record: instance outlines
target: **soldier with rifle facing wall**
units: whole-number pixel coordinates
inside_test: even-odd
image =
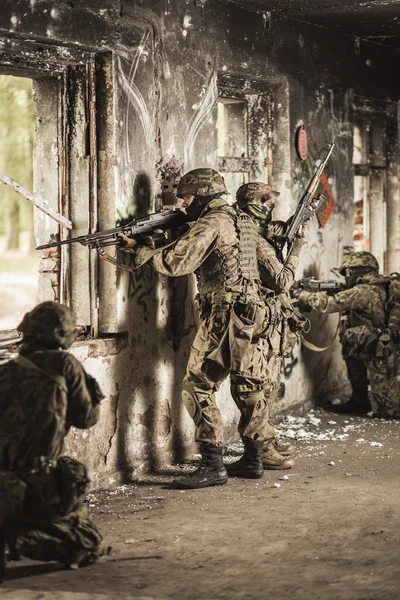
[[[375,257],[370,252],[352,252],[344,260],[338,272],[346,278],[346,289],[332,295],[321,292],[312,292],[302,291],[299,296],[300,308],[309,307],[323,313],[346,312],[348,316],[348,321],[345,329],[341,331],[340,336],[344,357],[361,361],[367,371],[370,382],[375,416],[386,418],[400,418],[400,385],[397,377],[400,341],[399,335],[400,317],[400,275],[394,274],[388,278],[379,273],[379,266]],[[336,411],[359,414],[368,414],[372,407],[365,389],[363,394],[357,388],[357,380],[350,400]]]

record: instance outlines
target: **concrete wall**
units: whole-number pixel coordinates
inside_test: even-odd
[[[292,20],[267,21],[264,16],[224,2],[163,0],[150,3],[92,0],[80,5],[47,1],[1,0],[0,5],[0,36],[14,43],[56,45],[77,51],[112,53],[107,85],[115,91],[105,104],[99,163],[107,175],[107,187],[101,191],[103,223],[111,219],[103,200],[108,195],[119,216],[155,210],[160,204],[160,183],[164,165],[173,158],[182,170],[216,165],[216,126],[217,75],[231,76],[250,85],[268,83],[274,96],[273,183],[282,193],[276,208],[276,218],[288,218],[327,144],[335,138],[337,145],[326,173],[338,205],[324,230],[314,221],[309,227],[298,273],[330,278],[330,269],[340,264],[343,247],[352,243],[353,214],[352,189],[352,94],[398,99],[399,93],[388,66],[395,56],[385,47],[355,43],[354,39]],[[147,266],[132,275],[121,271],[110,275],[111,264],[101,266],[102,288],[99,303],[107,301],[108,312],[103,310],[104,333],[128,333],[79,343],[72,350],[88,371],[98,379],[107,396],[103,403],[100,424],[88,431],[70,431],[67,451],[89,463],[94,486],[110,486],[125,477],[138,477],[144,469],[158,467],[173,458],[179,458],[192,443],[193,426],[180,403],[180,386],[197,320],[192,301],[195,291],[194,276],[172,280],[153,273]],[[281,413],[295,406],[310,406],[313,399],[336,395],[345,385],[344,365],[337,340],[327,352],[315,354],[297,347],[286,366],[278,408]],[[235,440],[238,414],[231,400],[226,382],[217,397],[226,425],[226,442]],[[319,345],[327,345],[334,338],[338,316],[314,317],[310,340]],[[295,131],[303,123],[309,135],[309,153],[307,161],[299,161],[294,148]],[[3,65],[9,56],[0,56]]]

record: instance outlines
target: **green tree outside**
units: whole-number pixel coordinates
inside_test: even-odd
[[[33,151],[35,118],[31,79],[6,75],[0,75],[0,134],[1,138],[0,151],[0,169],[31,192],[33,188]],[[0,181],[0,236],[5,236],[5,250],[19,250],[21,246],[21,233],[24,233],[25,246],[29,253],[34,250],[33,222],[33,206]]]

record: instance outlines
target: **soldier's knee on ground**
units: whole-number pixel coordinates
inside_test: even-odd
[[[190,416],[198,427],[201,421],[203,413],[207,408],[215,403],[215,396],[213,390],[204,390],[190,382],[186,381],[182,384],[182,400]]]

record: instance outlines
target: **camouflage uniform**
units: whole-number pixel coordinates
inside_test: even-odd
[[[265,394],[270,410],[270,425],[275,441],[273,450],[269,441],[264,445],[264,468],[290,468],[295,464],[292,460],[286,459],[278,453],[285,455],[293,453],[294,449],[291,445],[277,440],[271,414],[271,410],[276,398],[280,384],[283,358],[289,356],[299,336],[299,332],[303,326],[306,319],[293,307],[289,292],[279,293],[280,289],[276,287],[274,280],[268,272],[263,272],[262,283],[265,288],[274,292],[274,296],[269,298],[269,302],[274,304],[274,317],[267,335],[268,353],[266,368],[266,373],[270,381]],[[250,216],[258,227],[259,234],[269,243],[278,261],[284,262],[279,243],[280,238],[283,238],[287,229],[287,223],[282,221],[270,221],[274,205],[269,202],[274,197],[279,197],[279,193],[272,190],[268,184],[257,182],[253,182],[244,185],[239,188],[236,195],[237,205]]]
[[[67,457],[61,457],[64,439],[71,426],[85,429],[95,425],[99,416],[99,405],[102,395],[94,379],[87,375],[78,360],[58,347],[68,347],[74,338],[75,324],[68,307],[51,302],[45,302],[26,315],[19,328],[24,334],[23,344],[18,357],[0,366],[0,409],[2,416],[0,423],[0,526],[5,528],[5,537],[16,555],[23,555],[36,560],[57,561],[67,565],[74,563],[83,566],[95,560],[100,554],[102,537],[88,515],[83,501],[88,481],[85,466]],[[9,507],[9,515],[3,513],[10,491],[7,482],[17,480],[25,498],[20,498],[19,515]],[[47,332],[58,326],[58,339],[54,344]]]
[[[363,361],[367,371],[371,387],[372,397],[377,409],[377,415],[389,417],[400,417],[400,385],[396,374],[398,359],[398,349],[394,343],[398,343],[397,331],[390,331],[387,327],[388,279],[378,273],[378,264],[375,258],[368,252],[358,252],[348,255],[339,271],[344,274],[346,270],[353,271],[364,266],[370,270],[357,279],[354,286],[333,296],[328,296],[324,293],[312,293],[302,292],[299,297],[299,301],[320,312],[329,313],[347,311],[349,316],[348,326],[341,336],[341,341],[347,355]]]
[[[136,255],[136,265],[140,266],[148,261],[155,270],[168,276],[178,276],[197,272],[200,304],[200,323],[191,351],[183,384],[183,401],[196,425],[196,442],[218,446],[222,445],[222,424],[221,415],[215,400],[215,392],[227,376],[231,373],[231,393],[241,414],[238,430],[242,438],[261,441],[269,437],[271,433],[264,391],[269,384],[266,368],[268,349],[266,340],[262,334],[263,324],[269,322],[272,314],[260,295],[260,277],[257,258],[261,269],[270,274],[280,292],[288,289],[293,282],[300,244],[296,245],[294,253],[284,265],[276,259],[273,249],[258,235],[251,220],[239,210],[228,205],[223,196],[207,201],[200,215],[187,234],[171,247],[157,252],[142,247]],[[198,169],[184,176],[185,188],[191,193],[190,178],[194,173],[195,193],[207,197],[210,193],[206,183],[203,191],[196,183],[198,174],[205,177],[214,177],[215,171],[207,169]],[[219,188],[212,187],[212,192],[226,190],[224,184]]]

